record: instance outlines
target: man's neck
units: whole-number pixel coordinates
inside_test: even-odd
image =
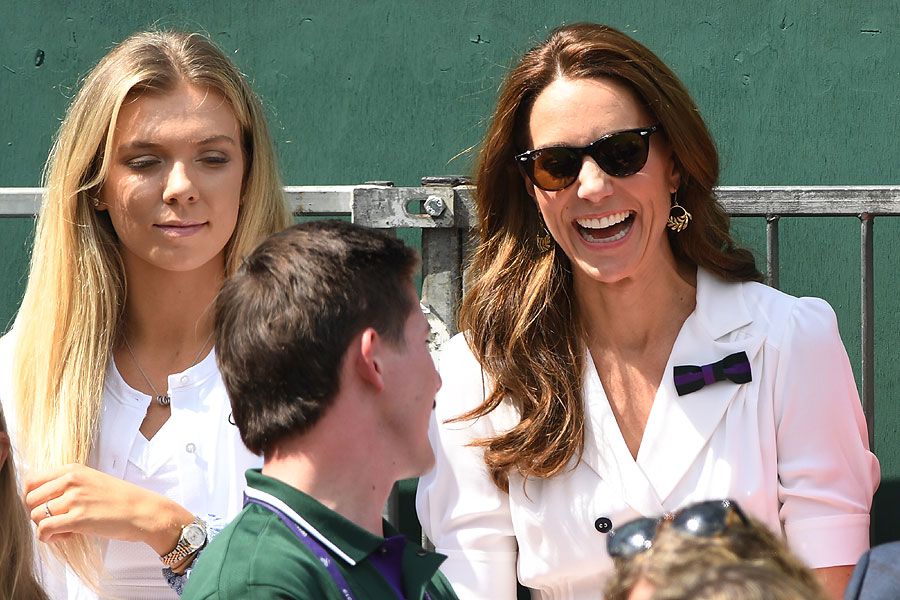
[[[334,411],[329,410],[310,432],[282,442],[265,460],[262,473],[285,483],[309,495],[327,507],[375,535],[383,536],[382,509],[394,484],[394,478],[386,473],[379,460],[377,451],[363,441],[369,436],[354,436],[352,421],[342,430],[334,430],[335,420]],[[341,435],[334,435],[334,431],[341,431]]]

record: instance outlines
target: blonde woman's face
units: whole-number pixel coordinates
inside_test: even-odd
[[[163,94],[142,94],[127,98],[122,107],[114,132],[109,172],[100,194],[98,210],[108,211],[121,245],[121,252],[127,268],[141,267],[184,272],[204,268],[224,269],[224,248],[234,232],[241,200],[244,161],[239,124],[230,106],[223,96],[214,90],[185,83],[174,90]]]

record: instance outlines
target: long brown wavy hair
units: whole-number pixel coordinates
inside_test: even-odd
[[[48,597],[37,581],[34,571],[33,533],[30,524],[30,520],[19,492],[13,455],[13,449],[9,446],[6,461],[0,464],[0,566],[0,600],[44,600]],[[0,443],[8,445],[8,432],[2,410],[0,410],[0,436],[6,437]]]
[[[666,134],[681,178],[677,199],[694,216],[689,228],[679,234],[669,233],[670,243],[677,261],[701,266],[728,281],[762,281],[751,252],[736,246],[729,231],[729,218],[713,194],[719,171],[716,147],[688,91],[671,70],[646,47],[611,27],[595,24],[575,24],[555,29],[546,41],[527,52],[507,76],[476,164],[476,201],[480,239],[469,268],[470,285],[459,314],[460,327],[494,387],[483,403],[455,420],[471,419],[486,415],[506,399],[520,413],[520,422],[510,430],[474,443],[484,448],[485,462],[496,485],[505,490],[511,468],[525,477],[549,478],[561,472],[574,458],[580,459],[584,441],[584,412],[582,404],[583,336],[574,295],[570,263],[562,251],[541,252],[534,239],[544,228],[538,211],[513,158],[527,148],[529,113],[539,93],[556,79],[612,79],[629,87]]]

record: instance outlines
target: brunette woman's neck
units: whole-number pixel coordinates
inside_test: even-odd
[[[652,275],[625,279],[615,283],[601,283],[575,273],[574,286],[582,323],[590,347],[606,347],[628,352],[640,352],[665,340],[674,340],[683,323],[693,311],[696,304],[696,266],[675,264],[672,269],[661,269]]]

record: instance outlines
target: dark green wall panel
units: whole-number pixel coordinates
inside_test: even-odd
[[[0,3],[0,175],[0,187],[39,186],[42,164],[76,82],[104,52],[130,32],[155,24],[207,31],[252,79],[267,108],[288,185],[351,184],[371,180],[393,180],[399,185],[416,185],[420,176],[467,173],[505,70],[516,56],[561,22],[603,21],[629,32],[658,53],[687,82],[721,149],[723,185],[871,185],[900,183],[900,39],[900,4],[895,0],[786,1],[630,2],[504,0],[447,2],[403,0],[304,2],[281,0],[195,2],[87,0],[69,3],[45,1]],[[900,499],[900,402],[900,306],[897,241],[900,221],[887,218],[876,220],[876,447],[885,475],[875,518],[878,539],[900,538],[900,521],[892,519]],[[782,287],[793,294],[822,296],[834,305],[854,368],[859,365],[859,222],[855,219],[782,219]],[[0,324],[8,323],[20,299],[31,221],[0,219]],[[764,258],[765,234],[763,219],[735,219],[736,234]]]

